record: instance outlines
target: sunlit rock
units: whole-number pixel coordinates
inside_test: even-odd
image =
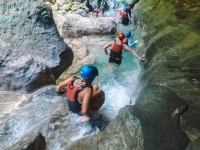
[[[85,35],[100,34],[112,34],[116,32],[117,27],[117,23],[111,18],[107,17],[103,18],[90,18],[82,17],[81,15],[73,14],[68,14],[64,16],[61,14],[54,12],[54,17],[55,21],[58,26],[60,33],[61,36],[65,38],[74,37],[80,37]]]

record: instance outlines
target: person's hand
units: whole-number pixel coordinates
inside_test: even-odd
[[[63,94],[65,92],[65,88],[63,86],[62,88],[59,92],[58,87],[58,85],[56,91],[58,94]]]
[[[86,122],[90,120],[91,119],[87,116],[85,115],[80,118],[80,122]]]
[[[138,41],[137,39],[134,43],[136,43],[134,44],[138,43]]]
[[[108,58],[110,58],[110,55],[107,55]]]
[[[146,59],[139,57],[139,61],[141,62],[145,62],[146,60]]]

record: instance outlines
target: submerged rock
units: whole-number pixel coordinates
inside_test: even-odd
[[[87,18],[80,16],[82,15],[74,14],[68,14],[64,16],[61,14],[54,12],[54,18],[61,36],[64,38],[75,37],[80,37],[85,35],[102,34],[114,34],[116,31],[117,27],[117,23],[111,18],[107,17],[103,18]]]
[[[39,61],[47,65],[51,70],[55,78],[58,78],[65,69],[71,65],[73,59],[73,55],[71,50],[63,41],[60,37],[53,19],[52,13],[49,7],[39,0],[8,0],[10,1],[5,0],[1,0],[0,5],[1,9],[0,10],[0,38],[7,42],[11,44],[13,48],[17,49],[18,51],[26,54],[30,54],[34,59]]]

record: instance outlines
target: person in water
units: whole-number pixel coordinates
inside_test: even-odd
[[[105,8],[103,3],[101,3],[101,5],[100,9],[102,17],[104,16],[104,10]]]
[[[118,4],[117,0],[114,0],[114,4],[113,9],[116,9],[114,8],[119,7],[119,2]]]
[[[133,43],[131,43],[130,36],[131,36],[131,32],[129,31],[128,30],[125,34],[125,38],[122,40],[122,44],[123,43],[129,46],[129,47],[133,46],[137,43],[139,42],[137,41],[136,41]]]
[[[124,25],[128,25],[130,20],[129,21],[128,15],[124,10],[122,13],[121,11],[119,15],[122,17],[120,19],[122,24]]]
[[[142,62],[146,60],[142,58],[133,50],[126,44],[125,44],[122,42],[125,37],[125,34],[123,33],[119,33],[115,41],[112,41],[108,43],[104,46],[104,51],[108,58],[109,58],[109,62],[108,65],[111,71],[113,71],[111,64],[112,63],[116,63],[114,64],[120,65],[122,60],[122,53],[123,49],[124,49],[130,52],[138,58],[138,60]],[[110,56],[108,53],[107,48],[108,48],[111,47]]]
[[[98,70],[97,68],[91,65],[86,65],[81,68],[81,74],[80,72],[81,78],[76,76],[71,77],[61,83],[57,86],[57,91],[58,93],[63,92],[66,86],[67,88],[67,97],[69,109],[74,113],[81,114],[82,116],[80,121],[83,122],[89,121],[92,116],[92,111],[98,110],[103,104],[104,103],[104,99],[100,99],[92,101],[91,100],[92,96],[98,91],[98,86],[96,85],[92,85],[92,83],[95,78],[95,77],[99,75]]]
[[[126,3],[124,3],[124,6],[123,11],[127,13],[128,15],[128,17],[131,24],[131,9],[130,5],[129,5]]]
[[[94,12],[95,14],[96,19],[97,18],[100,11],[98,8],[98,6],[95,6]]]

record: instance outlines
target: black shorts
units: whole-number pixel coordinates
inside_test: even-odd
[[[68,106],[70,110],[74,113],[78,113],[78,115],[81,111],[81,104],[77,101],[74,102],[69,100],[70,99],[66,99],[68,100]]]
[[[124,25],[128,25],[129,23],[129,19],[127,18],[122,18],[122,24]]]
[[[109,60],[110,63],[116,63],[114,64],[120,65],[121,64],[121,60],[123,59],[118,59],[120,60],[110,57]]]

